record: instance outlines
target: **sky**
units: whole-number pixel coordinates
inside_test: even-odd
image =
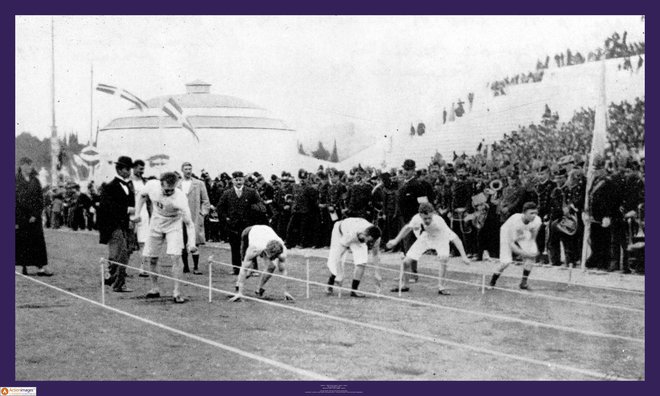
[[[376,135],[387,129],[440,116],[443,108],[492,81],[514,74],[534,70],[537,60],[570,48],[583,54],[602,46],[605,39],[614,32],[628,31],[629,41],[644,40],[644,22],[637,16],[312,16],[210,16],[206,17],[158,16],[83,16],[63,17],[54,17],[56,124],[60,135],[76,132],[84,143],[98,124],[102,127],[128,109],[128,103],[99,92],[94,93],[91,106],[91,67],[94,71],[93,84],[101,83],[119,86],[146,100],[161,95],[185,93],[184,84],[199,79],[212,84],[211,92],[243,98],[269,110],[301,134],[312,133],[328,125],[352,121],[360,124],[365,132]],[[16,16],[16,135],[26,131],[41,138],[50,136],[51,114],[51,16]]]

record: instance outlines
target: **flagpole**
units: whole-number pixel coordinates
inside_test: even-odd
[[[589,203],[589,197],[593,183],[595,167],[595,162],[596,156],[602,152],[606,143],[607,125],[608,114],[605,87],[605,77],[606,73],[605,64],[605,58],[601,62],[599,97],[596,107],[593,129],[591,151],[588,160],[587,175],[587,179],[585,191],[585,197],[583,214],[587,214],[584,224],[584,229],[581,259],[581,267],[582,271],[586,271],[586,260],[590,253],[591,249],[589,244],[591,231],[591,219]],[[596,121],[600,118],[600,122]]]
[[[59,144],[56,124],[55,105],[55,61],[54,38],[54,19],[51,17],[51,101],[52,115],[51,136],[50,140],[51,144],[51,183],[54,188],[58,185],[58,172],[57,168],[59,153]]]
[[[90,88],[90,133],[88,145],[92,145],[93,139],[92,141],[94,128],[93,127],[93,104],[94,90],[94,86],[93,82],[94,80],[93,63],[91,63],[91,67]]]
[[[93,108],[94,86],[94,82],[93,61],[90,67],[91,68],[90,85],[90,133],[88,145],[89,146],[95,145],[93,139],[94,128],[93,125],[93,112],[94,106]],[[96,165],[91,165],[91,171],[90,180],[93,180]]]

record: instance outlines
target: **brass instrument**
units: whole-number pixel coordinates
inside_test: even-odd
[[[575,235],[578,229],[579,223],[578,224],[577,210],[573,204],[567,205],[567,213],[564,214],[562,218],[557,224],[557,229],[563,233],[567,235],[571,236]]]
[[[487,218],[488,212],[488,204],[484,203],[484,204],[478,206],[474,214],[472,214],[472,224],[477,230],[481,230],[484,226]]]
[[[489,185],[490,190],[492,190],[496,192],[499,192],[503,187],[503,183],[500,179],[496,179],[492,181],[491,181]]]

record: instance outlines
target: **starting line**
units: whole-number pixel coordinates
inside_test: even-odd
[[[294,373],[303,377],[315,380],[327,380],[332,381],[333,379],[329,377],[310,371],[302,369],[239,349],[180,330],[115,308],[108,306],[96,301],[65,290],[42,281],[31,278],[15,272],[15,274],[38,284],[48,287],[65,294],[114,312],[142,322],[171,332],[242,356]]]

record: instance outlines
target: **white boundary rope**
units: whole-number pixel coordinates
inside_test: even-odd
[[[337,321],[392,334],[457,348],[479,353],[510,359],[543,366],[553,369],[559,369],[592,377],[608,380],[636,380],[634,379],[621,377],[587,369],[577,368],[572,366],[544,361],[537,359],[525,357],[460,343],[439,338],[385,327],[327,314],[320,312],[300,308],[290,305],[278,303],[249,296],[243,295],[242,299],[259,302],[265,304],[331,320]],[[237,293],[214,288],[213,291],[232,296]],[[206,288],[206,286],[186,281],[180,280],[181,283],[189,284],[197,287]],[[157,274],[164,278],[174,280],[174,278],[168,276]],[[326,285],[316,282],[310,281],[310,284]],[[115,263],[122,266],[134,268],[125,264]],[[300,281],[301,280],[296,278],[286,277],[292,279]],[[230,264],[219,263],[223,265],[232,265]],[[278,274],[272,274],[273,275],[284,277]],[[408,299],[402,301],[411,302]],[[254,271],[263,272],[259,270]]]
[[[550,295],[539,293],[532,293],[519,290],[514,290],[508,288],[487,286],[485,288],[524,295],[530,297],[545,298],[551,300],[561,301],[579,304],[595,306],[605,308],[622,310],[626,311],[644,313],[645,309],[633,308],[610,304],[600,303],[577,299],[572,299],[564,297]],[[489,272],[482,272],[482,283],[476,283],[446,278],[446,277],[442,279],[446,282],[468,285],[482,288],[485,284],[485,277]],[[402,274],[411,275],[437,280],[438,276],[429,275],[418,272],[416,273],[404,271]],[[400,270],[383,266],[378,267],[370,264],[365,264],[366,268],[376,268],[391,272],[400,272]],[[477,275],[481,275],[478,271],[470,274]],[[348,263],[354,264],[351,260],[347,260]],[[446,269],[450,269],[449,264]]]
[[[621,288],[602,286],[598,286],[575,282],[569,282],[568,285],[579,286],[585,288],[603,290],[613,291],[638,295],[642,296],[646,294],[644,291]],[[321,259],[327,259],[327,257],[322,255],[310,253],[298,252],[291,252],[289,249],[289,254],[293,256],[306,257],[311,257]],[[535,278],[537,280],[550,283],[568,284],[567,282],[543,278]],[[230,248],[226,246],[213,246],[206,244],[204,248],[224,250],[230,250]],[[545,266],[534,264],[536,267],[558,271],[563,270],[557,267]],[[500,279],[507,278],[517,278],[511,275],[502,274]],[[510,265],[521,266],[523,262],[514,261]],[[465,273],[478,274],[480,272],[467,272]],[[511,289],[502,289],[506,291]],[[566,269],[568,270],[570,275],[570,269]]]
[[[15,274],[34,282],[87,302],[142,322],[183,336],[236,354],[294,373],[301,376],[315,380],[327,380],[332,381],[333,379],[329,377],[310,371],[302,369],[239,349],[180,330],[121,310],[57,287],[45,282],[28,277],[15,272]]]
[[[579,286],[585,288],[614,291],[624,293],[628,293],[642,296],[646,293],[644,291],[621,288],[602,286],[588,285],[588,284],[573,282],[569,282],[568,285]],[[88,231],[74,231],[66,229],[56,229],[58,230],[49,229],[48,232],[53,232],[92,236],[96,235],[92,232]],[[307,257],[311,257],[323,259],[327,259],[327,257],[321,255],[298,252],[293,253],[289,250],[292,256]],[[206,244],[201,247],[204,248],[224,250],[229,250],[229,247],[220,245],[214,245]],[[542,278],[534,278],[540,281],[551,283],[560,283],[565,284],[566,282]],[[562,270],[557,267],[545,266],[534,263],[534,266],[541,268],[556,270]],[[513,276],[502,273],[500,279],[507,278],[516,278]],[[512,262],[511,265],[520,266],[523,262]],[[506,291],[511,289],[502,289]]]
[[[530,320],[510,317],[491,313],[474,311],[460,308],[452,307],[440,304],[402,298],[369,292],[360,290],[360,293],[395,301],[409,303],[447,310],[462,313],[487,317],[498,320],[521,323],[522,324],[537,327],[542,327],[556,330],[606,338],[617,339],[644,344],[644,339],[612,334],[604,333],[588,330],[578,329],[565,326],[549,324]],[[273,273],[270,275],[285,279],[294,280],[300,282],[305,282],[305,280],[293,277]],[[212,260],[208,260],[210,264],[217,264],[225,266],[232,266],[232,264]],[[332,285],[335,290],[350,292],[353,289]],[[314,281],[309,281],[309,284],[325,287],[329,285]],[[260,273],[266,272],[259,270],[251,270]],[[230,293],[233,295],[237,293]]]

